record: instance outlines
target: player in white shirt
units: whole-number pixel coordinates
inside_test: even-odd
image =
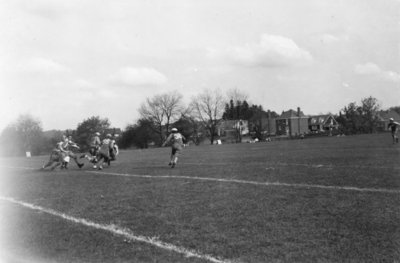
[[[176,128],[172,128],[171,131],[172,133],[167,137],[166,141],[162,144],[163,147],[168,144],[171,144],[171,152],[169,165],[173,168],[174,168],[177,163],[178,159],[178,157],[184,146],[184,142],[182,141],[186,140],[184,136],[180,133],[178,131]]]
[[[393,140],[393,144],[397,143],[399,142],[399,138],[398,138],[397,134],[400,124],[400,123],[396,122],[395,122],[393,118],[390,118],[389,120],[388,129],[391,129],[391,133]]]

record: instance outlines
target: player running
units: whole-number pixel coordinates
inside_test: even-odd
[[[180,133],[178,131],[176,128],[172,128],[171,131],[172,133],[168,136],[166,140],[163,144],[162,147],[169,143],[171,144],[171,152],[169,165],[173,168],[174,168],[177,163],[179,154],[180,154],[184,145],[183,141],[186,140],[184,136]]]
[[[67,150],[66,156],[64,158],[63,163],[61,167],[61,169],[68,169],[68,164],[71,157],[75,162],[79,168],[82,168],[84,164],[85,163],[79,163],[78,158],[78,156],[72,151],[75,149],[79,150],[81,148],[72,140],[72,136],[69,136],[68,139],[67,143],[65,143],[63,147]]]
[[[68,149],[69,145],[70,139],[64,135],[62,141],[58,142],[53,150],[50,155],[49,161],[41,167],[44,169],[51,166],[51,170],[53,170],[57,167],[61,165],[61,168],[67,168],[68,162],[69,162],[69,158],[73,158],[77,164],[80,169],[84,164],[77,161],[77,156]],[[57,165],[53,166],[55,162],[56,164]]]
[[[68,139],[64,134],[63,137],[62,141],[61,141],[57,143],[55,148],[52,151],[48,162],[42,166],[42,169],[44,169],[48,167],[51,167],[51,170],[53,170],[60,165],[63,165],[64,161],[64,159],[67,155],[67,149],[64,148],[65,144],[66,146],[66,141],[68,141]],[[56,164],[54,167],[53,164],[56,163]]]
[[[96,165],[97,161],[97,156],[101,143],[100,136],[99,138],[100,134],[99,132],[95,132],[94,136],[91,138],[89,147],[89,154],[85,154],[80,157],[81,158],[86,158],[90,162],[93,164],[93,168],[96,169],[97,167]]]
[[[107,134],[105,139],[103,139],[97,155],[98,164],[98,169],[101,170],[103,169],[103,163],[105,162],[109,164],[110,156],[110,150],[113,146],[113,142],[111,138],[112,138],[111,134]]]
[[[119,149],[117,143],[116,145],[116,141],[119,136],[118,134],[114,134],[113,138],[111,139],[110,146],[110,157],[108,161],[108,165],[110,166],[110,162],[116,160],[116,157],[119,153]]]
[[[400,123],[396,122],[395,122],[393,118],[390,118],[389,120],[388,129],[391,129],[391,133],[393,140],[393,144],[398,143],[399,141],[399,139],[397,135],[398,129],[398,128],[400,125]]]

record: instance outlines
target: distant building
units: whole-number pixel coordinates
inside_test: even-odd
[[[309,130],[314,133],[318,132],[322,132],[331,131],[334,129],[338,129],[339,125],[335,118],[331,115],[317,115],[315,116],[310,116],[309,119]]]
[[[377,129],[380,131],[384,131],[388,129],[387,126],[388,128],[389,119],[393,117],[394,121],[400,122],[400,114],[393,110],[382,110],[377,113],[378,125]]]
[[[287,111],[283,111],[281,115],[276,120],[276,135],[293,137],[294,136],[298,136],[309,133],[309,127],[308,123],[309,121],[309,117],[305,115],[301,111],[298,106],[297,111],[291,109]]]

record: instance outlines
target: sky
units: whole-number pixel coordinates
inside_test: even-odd
[[[377,99],[383,109],[400,105],[400,0],[281,0],[277,1],[255,0],[134,0],[130,1],[114,0],[16,0],[12,1],[0,0],[0,73],[1,109],[0,130],[15,121],[20,115],[28,114],[41,121],[43,129],[75,129],[80,122],[93,116],[109,119],[112,127],[124,128],[139,119],[138,109],[145,100],[155,95],[173,91],[181,92],[186,103],[205,89],[219,89],[224,93],[235,88],[247,94],[249,103],[260,105],[277,113],[299,107],[307,115],[329,113],[337,113],[351,102],[360,103],[361,99],[371,96]]]

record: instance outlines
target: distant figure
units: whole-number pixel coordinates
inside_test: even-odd
[[[172,128],[171,131],[172,132],[165,141],[162,146],[164,147],[166,144],[170,143],[171,145],[171,152],[169,165],[173,168],[174,168],[177,163],[178,159],[178,157],[184,145],[183,140],[184,142],[185,138],[181,133],[180,134],[176,128]]]
[[[391,133],[393,140],[393,144],[398,143],[399,141],[399,139],[397,135],[398,129],[398,128],[400,125],[400,123],[396,122],[395,122],[393,118],[390,118],[389,120],[388,129],[391,129]]]

